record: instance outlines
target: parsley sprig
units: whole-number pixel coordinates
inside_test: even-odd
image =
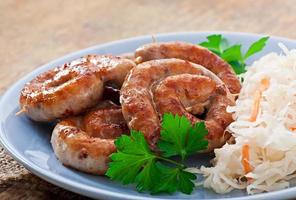
[[[199,151],[207,148],[208,142],[205,138],[208,132],[203,121],[192,126],[189,120],[183,116],[168,114],[164,114],[162,124],[161,136],[157,145],[161,153],[156,153],[151,151],[142,133],[137,131],[132,130],[130,135],[123,135],[116,140],[115,143],[118,151],[111,155],[111,161],[106,175],[112,179],[120,182],[125,185],[128,184],[135,184],[138,191],[148,191],[152,194],[163,192],[172,193],[179,191],[189,195],[193,190],[194,186],[193,180],[195,180],[196,176],[190,172],[184,171],[186,167],[184,163],[186,157]],[[169,158],[172,156],[181,156],[181,162]]]
[[[233,45],[229,45],[229,43],[226,38],[219,34],[215,34],[207,37],[207,41],[203,42],[198,45],[200,45],[207,48],[211,51],[219,56],[231,65],[236,74],[241,74],[245,72],[246,72],[246,60],[251,56],[259,52],[264,48],[269,37],[263,37],[260,39],[254,42],[248,49],[245,54],[243,54],[241,49],[242,45],[238,44]]]

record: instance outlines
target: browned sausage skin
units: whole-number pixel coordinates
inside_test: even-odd
[[[107,101],[99,104],[99,106],[84,114],[76,117],[71,117],[63,120],[57,124],[53,131],[51,141],[54,152],[58,159],[65,165],[84,172],[102,175],[105,173],[108,167],[109,157],[112,153],[116,151],[116,148],[113,140],[123,134],[128,134],[129,132],[128,128],[122,115],[121,108]]]
[[[152,43],[144,45],[138,48],[135,53],[135,57],[140,59],[136,60],[143,62],[151,60],[169,58],[177,58],[189,61],[203,66],[208,69],[214,73],[223,81],[230,91],[231,93],[236,94],[240,92],[241,86],[239,81],[232,68],[229,64],[219,57],[207,49],[198,45],[182,42],[159,42],[157,43]]]
[[[182,75],[170,76],[159,83],[153,93],[156,108],[160,116],[167,112],[184,116],[194,124],[202,120],[196,115],[200,115],[206,112],[206,116],[204,119],[208,132],[207,139],[210,139],[208,150],[209,151],[221,146],[229,138],[229,134],[224,135],[224,131],[233,120],[231,114],[226,112],[226,107],[235,103],[227,97],[226,92],[223,87],[219,86],[215,81],[208,77],[199,75],[184,74]]]
[[[121,58],[113,56],[108,56],[88,55],[43,73],[25,85],[21,92],[20,99],[20,106],[21,110],[34,120],[39,121],[51,121],[57,118],[78,114],[88,108],[93,106],[101,99],[103,91],[104,83],[108,81],[112,81],[120,87],[122,84],[126,75],[135,65],[131,60]]]
[[[234,101],[234,97],[228,90],[224,83],[213,73],[202,66],[179,59],[162,59],[145,62],[132,69],[122,87],[120,99],[122,106],[122,111],[130,129],[142,131],[152,148],[155,148],[155,144],[159,138],[160,128],[160,116],[165,112],[171,112],[174,114],[186,115],[193,123],[199,120],[187,111],[197,114],[201,113],[206,107],[210,107],[215,98],[222,96],[225,101],[221,101],[225,104],[216,107],[222,113],[216,113],[209,108],[209,112],[213,113],[207,121],[213,120],[218,123],[214,124],[217,128],[207,127],[209,131],[208,139],[213,140],[223,137],[224,125],[232,122],[231,115],[226,112],[226,105],[233,105]],[[221,119],[222,115],[228,115],[224,122]],[[200,86],[200,88],[191,88]],[[226,140],[220,140],[224,143]],[[218,114],[217,118],[213,117]]]

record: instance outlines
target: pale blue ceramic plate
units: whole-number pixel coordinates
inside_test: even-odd
[[[14,116],[18,109],[18,101],[19,93],[24,84],[29,81],[42,72],[61,64],[86,54],[113,54],[115,55],[127,52],[131,52],[141,45],[152,41],[152,37],[148,35],[109,43],[96,46],[67,55],[42,66],[15,83],[2,97],[0,103],[0,139],[2,144],[11,155],[33,173],[49,182],[71,191],[90,197],[102,199],[200,199],[216,199],[220,198],[247,199],[274,199],[291,198],[296,197],[296,184],[292,184],[291,188],[286,189],[279,191],[250,196],[247,196],[245,192],[241,191],[234,191],[228,194],[217,194],[210,190],[202,188],[196,189],[192,195],[186,195],[179,193],[172,195],[164,195],[152,196],[146,193],[138,193],[130,186],[123,186],[111,181],[104,177],[94,176],[82,173],[76,171],[65,167],[56,159],[50,144],[50,136],[53,126],[48,124],[42,124],[33,122],[24,116]],[[156,41],[172,41],[176,40],[197,43],[204,41],[207,35],[214,34],[211,32],[192,33],[176,33],[155,35]],[[271,37],[265,49],[261,53],[254,56],[250,62],[271,51],[282,52],[277,44],[280,42],[284,43],[288,48],[296,48],[296,41],[277,37]],[[233,43],[240,43],[245,47],[263,35],[259,35],[240,33],[233,33],[221,32]],[[190,160],[191,164],[199,165],[208,162],[209,158],[201,157],[197,157]]]

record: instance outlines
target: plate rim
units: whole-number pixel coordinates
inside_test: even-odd
[[[4,133],[5,132],[2,123],[0,123],[0,142],[2,146],[17,162],[21,163],[24,167],[37,176],[51,183],[67,190],[93,198],[115,199],[125,199],[134,200],[132,199],[142,200],[146,199],[149,200],[162,199],[166,200],[170,198],[163,198],[155,196],[148,197],[144,196],[138,196],[130,194],[123,194],[119,192],[114,192],[107,190],[98,188],[80,183],[64,177],[53,172],[44,169],[33,163],[28,162],[20,155],[18,153],[8,141]],[[20,83],[32,76],[43,71],[44,69],[53,64],[65,60],[78,56],[84,52],[88,52],[97,49],[101,49],[108,46],[124,43],[139,41],[151,38],[151,35],[146,35],[131,37],[125,39],[117,40],[96,45],[67,54],[42,65],[30,72],[18,80],[4,92],[0,99],[0,108],[4,106],[4,101],[17,87]],[[152,34],[155,38],[162,37],[171,37],[181,35],[185,36],[188,35],[197,35],[223,34],[228,36],[226,37],[239,36],[251,38],[256,38],[268,35],[266,34],[261,34],[240,32],[224,31],[190,31],[188,32],[174,32],[168,33]],[[296,186],[271,192],[238,197],[220,198],[221,199],[235,199],[239,200],[254,199],[260,199],[287,198],[296,197]],[[270,38],[296,44],[296,40],[283,37],[275,36],[270,35]]]

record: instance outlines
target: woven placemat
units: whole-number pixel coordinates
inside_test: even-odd
[[[21,165],[14,160],[11,156],[6,153],[4,149],[0,145],[0,200],[17,200],[21,199],[23,200],[58,199],[75,199],[79,200],[90,199],[79,195],[65,190],[49,183],[39,178],[31,173]]]

